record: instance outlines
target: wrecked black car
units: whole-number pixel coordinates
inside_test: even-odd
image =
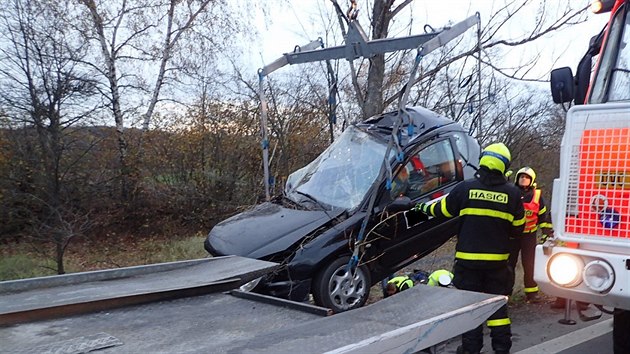
[[[312,295],[316,304],[339,312],[362,306],[368,298],[370,287],[386,277],[430,253],[457,233],[457,218],[443,221],[406,211],[409,205],[434,200],[444,196],[459,182],[474,175],[479,158],[480,146],[459,124],[424,108],[408,108],[399,136],[402,153],[392,149],[389,158],[393,178],[389,179],[389,173],[380,173],[398,111],[383,114],[350,126],[323,152],[312,162],[289,176],[283,194],[217,224],[210,232],[204,244],[206,250],[213,256],[235,255],[276,262],[282,265],[274,272],[251,284],[255,292],[301,301]],[[363,220],[370,214],[361,242],[357,267],[348,267]],[[377,193],[372,209],[367,211],[372,192]]]

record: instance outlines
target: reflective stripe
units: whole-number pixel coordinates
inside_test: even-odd
[[[539,226],[541,228],[553,228],[553,227],[552,223],[548,223],[544,222],[546,223],[540,223]]]
[[[532,293],[540,291],[538,290],[540,289],[536,286],[537,287],[525,288],[524,287],[524,292],[527,293]]]
[[[537,189],[534,192],[533,200],[532,201],[537,204],[539,204],[539,200],[541,195],[541,190]]]
[[[429,214],[435,216],[435,210],[434,212],[435,206],[438,203],[432,203],[434,204],[429,205]]]
[[[452,219],[453,215],[449,213],[446,206],[446,202],[444,198],[440,203],[441,205],[441,209],[440,209],[443,215]]]
[[[538,230],[538,226],[536,226],[533,228],[528,230],[524,230],[524,232],[522,233],[527,234],[534,233]]]
[[[457,251],[455,256],[456,258],[466,260],[471,260],[494,261],[501,261],[509,259],[509,253],[505,254],[501,254],[479,253],[470,253]]]
[[[487,326],[489,327],[493,327],[510,325],[511,323],[510,319],[508,318],[505,318],[501,319],[487,320]]]
[[[498,153],[492,151],[486,150],[484,150],[481,155],[481,157],[487,156],[491,156],[496,158],[500,160],[504,165],[507,169],[510,164],[510,159]]]
[[[541,215],[547,211],[547,209],[545,205],[543,208],[539,210],[538,215]]]
[[[465,208],[460,211],[460,216],[465,215],[485,216],[503,219],[511,222],[514,220],[514,216],[510,213],[498,211],[490,209],[472,208]]]
[[[522,219],[515,220],[512,222],[512,226],[519,226],[524,225],[526,220],[524,216]]]

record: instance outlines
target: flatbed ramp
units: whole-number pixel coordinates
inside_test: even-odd
[[[506,297],[424,286],[417,286],[394,296],[356,310],[328,316],[328,311],[311,305],[254,296],[250,299],[224,292],[226,286],[234,288],[246,280],[274,268],[272,263],[234,257],[218,261],[213,267],[211,260],[198,261],[203,267],[185,267],[207,281],[196,281],[192,274],[174,272],[182,282],[165,275],[174,269],[160,271],[156,268],[139,278],[125,274],[125,269],[118,270],[119,276],[93,284],[89,272],[79,274],[90,288],[102,290],[105,283],[111,284],[109,292],[121,298],[142,292],[145,302],[113,303],[115,308],[105,309],[98,306],[91,312],[67,316],[57,311],[52,319],[43,320],[31,317],[12,323],[5,322],[0,329],[0,353],[84,353],[96,350],[105,353],[296,353],[411,353],[429,347],[479,325],[506,302]],[[22,290],[16,290],[14,282],[0,282],[0,315],[41,307],[48,298],[66,308],[71,297],[67,287],[75,289],[82,282],[52,286],[39,277],[39,286],[30,287],[26,282],[19,285]],[[175,296],[176,287],[187,288],[187,282],[204,287],[204,292],[188,297]],[[150,283],[156,292],[173,291],[166,300],[152,299]],[[79,296],[73,300],[81,302],[93,297],[93,293]],[[138,292],[128,283],[138,283],[142,290]],[[29,307],[20,304],[20,298],[28,299]],[[117,293],[119,287],[127,289],[126,295]],[[226,267],[226,263],[237,264],[241,267]],[[33,293],[42,302],[34,301]],[[45,318],[52,313],[42,312]]]
[[[229,256],[124,268],[4,282],[0,282],[0,325],[50,317],[79,313],[187,296],[191,296],[236,288],[240,285],[263,275],[277,267],[275,263],[254,260],[241,257]]]

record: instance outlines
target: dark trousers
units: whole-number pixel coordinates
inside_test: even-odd
[[[514,282],[512,269],[506,261],[497,262],[497,266],[490,269],[474,269],[466,267],[456,260],[454,268],[454,275],[453,284],[459,289],[498,295],[510,295],[511,289]],[[507,303],[499,309],[488,319],[487,324],[491,332],[492,347],[495,352],[508,352],[512,346],[511,337],[511,330],[510,321],[508,315]],[[464,352],[475,353],[479,353],[483,346],[483,327],[481,325],[476,328],[462,335],[462,347]]]
[[[525,234],[519,238],[511,239],[510,250],[509,263],[513,271],[514,271],[517,264],[519,253],[521,254],[521,261],[524,272],[524,286],[527,293],[536,292],[527,289],[537,288],[537,284],[534,280],[534,272],[535,250],[537,244],[536,233],[531,233]]]
[[[613,346],[615,354],[625,354],[630,353],[630,311],[627,310],[615,309],[613,320]]]

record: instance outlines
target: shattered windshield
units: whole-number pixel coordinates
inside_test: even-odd
[[[630,85],[630,16],[624,18],[626,11],[618,11],[610,27],[608,39],[600,61],[600,66],[596,75],[593,85],[590,103],[601,103],[607,101],[612,102],[630,100],[630,92],[628,88]]]
[[[351,125],[340,137],[311,163],[290,175],[287,181],[285,189],[286,195],[293,200],[299,202],[311,201],[317,204],[350,209],[357,207],[361,202],[372,184],[377,177],[386,151],[386,143]]]

